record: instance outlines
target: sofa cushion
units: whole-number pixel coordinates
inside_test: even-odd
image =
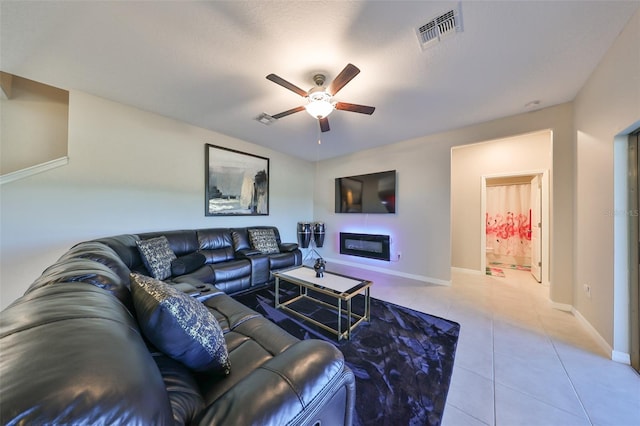
[[[140,251],[143,262],[148,270],[154,278],[161,280],[165,279],[171,276],[171,262],[176,259],[176,255],[171,249],[167,238],[163,236],[158,237],[145,240],[141,240],[135,241]]]
[[[268,254],[279,253],[279,249],[277,241],[273,229],[255,228],[257,229],[250,229],[248,230],[250,242],[253,248],[259,250],[263,253]]]
[[[107,245],[97,242],[83,242],[76,245],[60,257],[59,262],[63,260],[75,258],[83,258],[90,259],[103,264],[106,266],[119,276],[122,283],[124,283],[128,286],[130,270],[123,262],[117,253]]]
[[[197,280],[203,283],[210,284],[214,284],[215,277],[212,270],[211,265],[206,264],[195,270],[195,271],[173,278],[171,281],[176,282],[182,282],[184,277],[190,279]]]
[[[178,276],[190,273],[196,270],[205,264],[206,258],[202,253],[198,252],[194,252],[184,256],[179,257],[175,259],[171,262],[171,270],[173,276]]]
[[[296,265],[296,258],[295,253],[279,253],[281,254],[273,255],[269,256],[269,263],[270,271],[274,272],[278,270],[291,267]]]
[[[17,300],[0,314],[0,425],[99,425],[126,424],[139,425],[174,425],[165,384],[147,348],[133,317],[117,299],[107,292],[94,286],[76,282],[42,286]]]
[[[138,274],[131,274],[132,293],[140,327],[149,341],[165,354],[181,362],[193,370],[213,372],[228,376],[230,369],[229,358],[222,330],[214,316],[196,299],[171,287],[162,281]]]
[[[168,231],[150,232],[138,234],[139,240],[146,240],[159,237],[166,237],[169,243],[170,249],[178,256],[182,256],[197,251],[199,246],[196,230],[174,230],[172,231]]]
[[[242,260],[231,261],[210,265],[214,276],[214,284],[221,283],[227,281],[250,277],[251,273],[251,264],[248,260],[240,259]]]
[[[47,268],[37,280],[28,288],[27,293],[37,288],[56,283],[69,282],[83,282],[111,291],[115,288],[125,285],[117,274],[109,267],[99,262],[90,259],[80,258],[64,258]]]
[[[246,228],[241,228],[239,229],[233,229],[231,233],[234,249],[236,251],[242,250],[251,249],[248,234]]]
[[[194,420],[204,407],[204,402],[197,383],[191,371],[183,364],[173,359],[158,351],[154,351],[152,355],[161,374],[167,391],[173,414],[176,425],[184,425],[195,424]]]
[[[279,248],[281,252],[293,252],[299,248],[299,245],[296,243],[283,243],[279,245]]]

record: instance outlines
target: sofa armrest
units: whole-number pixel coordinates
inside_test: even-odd
[[[226,424],[295,425],[318,424],[350,425],[355,401],[355,379],[352,372],[345,364],[342,353],[329,343],[324,341],[311,339],[298,342],[265,363],[219,398],[206,407],[198,421],[200,425]],[[238,403],[238,401],[250,401],[250,403]]]
[[[173,414],[164,381],[137,327],[135,320],[122,303],[103,289],[83,283],[59,283],[39,288],[20,298],[2,312],[0,327],[0,346],[3,350],[0,365],[0,416],[2,424],[60,425],[121,424],[173,424]]]
[[[213,285],[205,283],[195,278],[187,276],[180,276],[173,279],[171,284],[182,292],[189,294],[202,302],[214,296],[220,295],[225,293]]]
[[[258,255],[263,253],[259,250],[251,248],[247,248],[245,249],[241,249],[236,251],[236,257],[239,258],[249,258],[247,257]]]
[[[292,252],[298,249],[298,244],[296,243],[281,243],[280,245],[279,243],[279,248],[280,252]]]
[[[190,295],[194,297],[198,296],[201,292],[195,287],[192,284],[184,282],[182,283],[179,282],[172,285],[174,288],[182,292]]]

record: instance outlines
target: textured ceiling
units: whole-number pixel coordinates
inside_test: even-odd
[[[463,31],[423,51],[420,47],[414,29],[447,10],[457,7],[458,2],[394,1],[237,1],[192,2],[188,1],[24,2],[2,0],[0,12],[0,70],[69,90],[75,89],[167,116],[313,161],[524,112],[527,102],[539,100],[538,109],[572,100],[639,5],[640,1],[470,1],[461,3]],[[331,131],[320,136],[318,122],[303,111],[284,118],[267,127],[253,119],[263,112],[274,114],[304,104],[301,97],[265,79],[272,72],[306,90],[313,86],[312,74],[322,71],[332,80],[349,61],[360,68],[362,72],[338,93],[336,100],[377,107],[372,116],[336,110],[329,117]]]

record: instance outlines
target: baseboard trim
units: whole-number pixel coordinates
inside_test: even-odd
[[[333,258],[326,258],[327,262],[329,262],[370,270],[389,275],[401,277],[415,280],[431,284],[434,284],[444,286],[451,286],[451,280],[445,280],[419,275],[406,273],[402,272],[369,265],[365,265],[353,262],[350,262]]]
[[[613,361],[625,364],[630,365],[630,355],[622,352],[614,351],[611,346],[590,323],[577,309],[573,308],[571,312],[582,324],[589,333],[593,336],[597,343],[610,357]]]
[[[567,312],[573,312],[574,309],[572,305],[569,304],[559,303],[551,301],[551,304],[552,308],[562,311]]]
[[[464,273],[477,275],[481,275],[483,274],[482,271],[469,269],[465,268],[455,267],[451,267],[451,271],[454,272]]]
[[[612,360],[623,364],[630,365],[631,365],[631,361],[630,354],[614,350],[612,352]]]
[[[69,158],[67,156],[57,159],[53,160],[10,173],[5,174],[0,176],[0,185],[31,176],[55,168],[68,164]]]

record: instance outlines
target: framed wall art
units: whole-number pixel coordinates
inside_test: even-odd
[[[205,143],[205,216],[269,215],[269,159],[263,157]]]

